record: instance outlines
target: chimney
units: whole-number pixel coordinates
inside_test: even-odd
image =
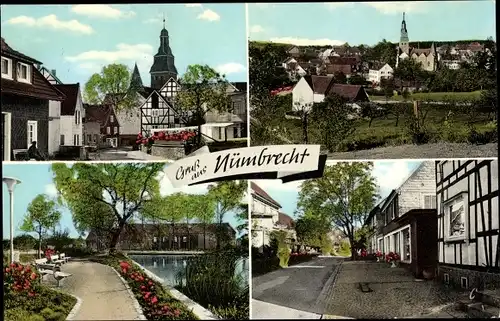
[[[56,71],[57,70],[53,69],[52,68],[51,73],[53,76],[56,76]]]

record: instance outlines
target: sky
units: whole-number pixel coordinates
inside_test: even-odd
[[[375,161],[372,173],[379,187],[379,201],[382,201],[394,189],[399,187],[421,163],[421,161],[412,161],[398,160],[396,161]],[[296,213],[298,197],[301,185],[303,181],[299,181],[284,183],[278,179],[273,180],[258,180],[254,182],[283,207],[279,210],[295,219],[299,218]],[[333,161],[327,161],[327,165],[334,165]]]
[[[411,41],[450,41],[459,40],[496,38],[495,1],[489,0],[475,0],[473,1],[424,1],[384,2],[364,2],[310,3],[278,4],[265,3],[248,5],[249,33],[250,40],[262,40],[299,45],[340,45],[347,42],[351,45],[373,45],[384,39],[393,42],[399,42],[400,31],[403,11],[405,11],[408,34]]]
[[[3,177],[12,177],[20,180],[21,184],[15,186],[13,195],[14,199],[14,237],[25,233],[18,229],[21,225],[29,204],[38,194],[45,194],[50,198],[57,197],[57,191],[53,182],[53,174],[49,163],[28,163],[24,164],[2,164]],[[209,184],[203,184],[192,186],[187,186],[180,188],[173,188],[170,182],[164,175],[160,180],[160,194],[167,195],[177,192],[182,192],[192,194],[205,194],[208,190],[207,188]],[[3,210],[3,239],[10,238],[10,207],[8,190],[5,184],[2,184]],[[59,226],[62,230],[69,229],[71,237],[78,237],[78,233],[74,228],[71,214],[68,209],[61,208],[62,216]],[[228,212],[225,216],[225,221],[235,228],[240,224],[236,218],[234,213]],[[247,203],[247,196],[245,195],[242,200],[243,203]]]
[[[166,20],[166,27],[170,36],[170,43],[179,75],[184,73],[189,64],[207,64],[225,74],[229,81],[247,81],[247,72],[246,13],[244,4],[165,4],[95,5],[1,5],[1,35],[12,48],[42,62],[47,69],[56,70],[57,76],[63,83],[86,83],[92,74],[101,70],[102,66],[112,63],[124,63],[132,70],[136,61],[144,84],[148,86],[150,82],[149,70],[160,43],[160,32],[163,27],[163,14]]]

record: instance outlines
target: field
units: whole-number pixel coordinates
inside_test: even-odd
[[[460,100],[465,100],[478,99],[481,95],[481,91],[475,91],[471,92],[440,92],[420,93],[416,93],[412,94],[409,98],[411,100],[420,100],[424,101],[428,100],[435,101]],[[378,96],[372,95],[369,100],[376,101],[392,100],[395,101],[402,101],[403,97],[400,95],[398,95],[386,98],[385,96]]]
[[[420,111],[426,115],[423,122],[426,134],[428,138],[426,143],[437,143],[441,142],[481,144],[495,142],[496,122],[493,122],[492,115],[487,113],[479,113],[473,117],[469,113],[454,111],[451,115],[449,106],[437,104],[426,104]],[[356,119],[353,124],[354,132],[343,140],[338,148],[337,152],[344,152],[370,149],[387,146],[396,146],[414,143],[412,136],[408,129],[408,121],[411,116],[412,104],[408,103],[408,110],[400,115],[398,120],[395,115],[390,113],[373,119],[371,123],[369,119],[363,118]],[[291,141],[285,143],[302,143],[302,130],[301,121],[296,119],[287,119],[283,116],[282,126],[286,128],[286,137]],[[320,130],[310,123],[308,130],[309,143],[314,144],[320,143],[319,138]],[[477,135],[471,133],[471,127],[476,131]],[[392,105],[386,105],[388,109]]]

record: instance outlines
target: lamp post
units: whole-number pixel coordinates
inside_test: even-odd
[[[13,224],[14,219],[13,215],[14,211],[14,202],[13,193],[15,185],[21,183],[21,181],[15,178],[7,177],[3,177],[3,181],[6,185],[7,186],[10,198],[10,262],[13,263],[14,261],[14,246],[13,242],[14,236],[14,222]]]

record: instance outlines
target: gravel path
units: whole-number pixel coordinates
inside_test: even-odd
[[[434,143],[436,144],[416,145],[411,145],[391,146],[351,152],[329,153],[328,159],[351,160],[380,159],[430,159],[453,158],[467,158],[494,157],[498,157],[498,146],[496,143],[481,145],[474,145],[458,143]]]
[[[121,280],[111,267],[97,263],[85,261],[70,262],[62,266],[62,271],[74,274],[62,282],[62,290],[70,293],[80,298],[82,302],[80,309],[72,320],[139,320],[138,314],[134,307],[134,302]]]
[[[416,281],[408,271],[402,268],[390,268],[388,264],[369,262],[343,262],[337,281],[333,290],[329,294],[326,314],[340,315],[355,318],[394,318],[423,317],[430,314],[438,317],[437,312],[443,312],[449,317],[459,317],[451,306],[459,297],[458,293],[445,291],[440,285],[432,281]],[[367,282],[373,291],[365,293],[359,289],[359,282]]]

